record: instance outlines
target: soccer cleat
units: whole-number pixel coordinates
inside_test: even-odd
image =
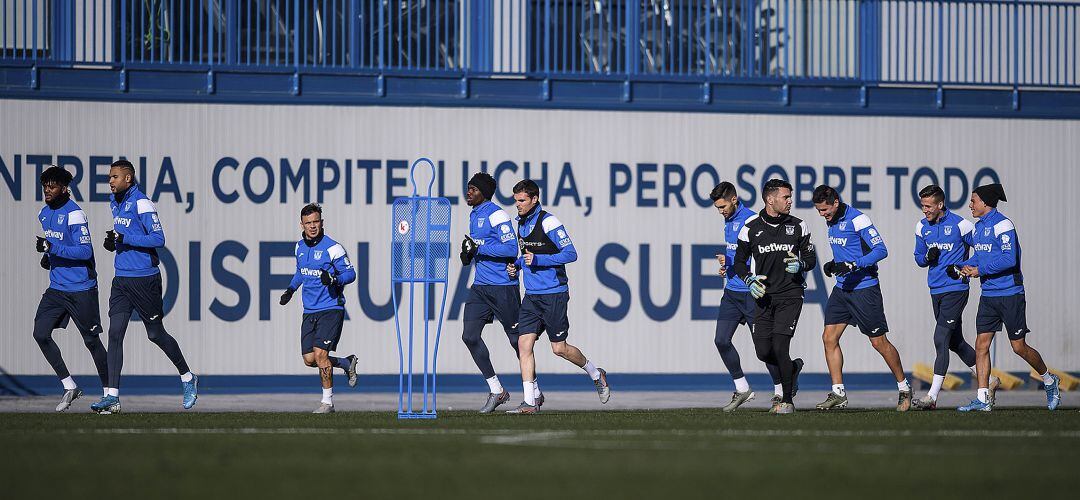
[[[348,367],[346,371],[348,378],[348,385],[351,387],[356,387],[358,380],[357,373],[358,363],[358,359],[356,355],[351,355],[346,358],[349,363]]]
[[[991,407],[996,404],[996,391],[1000,388],[1001,384],[1001,379],[995,376],[991,376],[989,379],[988,388],[988,400]]]
[[[917,410],[923,410],[928,411],[936,409],[936,399],[931,397],[928,395],[921,398],[913,401],[912,404]]]
[[[730,402],[722,408],[723,412],[727,413],[735,411],[740,406],[746,402],[751,400],[755,397],[755,393],[751,391],[740,392],[736,391],[733,394]]]
[[[992,411],[992,405],[987,402],[983,402],[977,399],[971,400],[971,402],[964,406],[958,407],[957,410],[961,412],[968,412],[979,411],[988,412]]]
[[[183,399],[182,404],[184,409],[191,409],[195,404],[198,397],[198,377],[193,375],[192,381],[186,382],[182,382],[183,390]]]
[[[74,400],[78,399],[84,393],[78,388],[65,390],[61,400],[56,407],[55,412],[63,412],[69,408]]]
[[[1061,401],[1060,390],[1060,378],[1054,374],[1049,374],[1053,380],[1052,384],[1045,385],[1045,390],[1048,402],[1047,406],[1050,411],[1055,410],[1059,405]]]
[[[499,406],[510,400],[510,393],[504,389],[500,394],[489,393],[487,400],[483,407],[479,411],[479,413],[484,414],[491,413]]]
[[[798,380],[804,365],[804,361],[800,358],[796,358],[793,360],[794,368],[792,383],[792,397],[793,399],[798,392],[799,386]]]
[[[335,411],[334,405],[329,403],[321,403],[319,407],[312,411],[313,414],[325,414],[334,413]]]
[[[904,412],[909,411],[912,405],[912,391],[910,388],[906,391],[899,391],[898,401],[896,411],[900,412]]]
[[[848,399],[846,395],[842,396],[838,395],[834,392],[830,391],[825,401],[816,405],[816,408],[820,410],[825,410],[842,409],[848,407]]]
[[[791,414],[795,413],[795,406],[791,403],[786,403],[780,402],[776,408],[776,414]]]
[[[121,412],[121,406],[118,396],[104,396],[99,402],[93,403],[90,407],[93,412],[100,414],[112,414]]]
[[[539,413],[540,409],[539,405],[529,405],[525,402],[521,402],[517,408],[509,410],[505,413],[510,414],[534,414]]]
[[[600,378],[594,381],[599,398],[602,404],[606,404],[610,398],[610,387],[607,381],[606,371],[602,368],[597,368],[600,374]]]
[[[545,397],[543,393],[541,392],[535,399],[536,407],[538,408],[542,407],[545,402]]]
[[[777,410],[782,401],[782,396],[774,394],[771,401],[771,407],[768,413],[776,413]]]

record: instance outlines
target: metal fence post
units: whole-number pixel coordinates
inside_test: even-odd
[[[635,75],[640,72],[640,61],[638,48],[638,44],[640,35],[640,26],[641,0],[627,0],[626,7],[625,36],[626,41],[624,51],[625,65],[627,76]]]

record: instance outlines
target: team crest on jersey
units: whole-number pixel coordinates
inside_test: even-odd
[[[791,225],[785,225],[785,231],[786,235],[794,235],[795,226]]]
[[[314,259],[317,260],[321,259],[323,252],[324,251],[318,250],[317,250],[313,252]]]
[[[990,229],[989,227],[984,229],[984,236],[989,236],[991,231],[991,227]]]
[[[131,207],[131,202],[126,202],[124,205],[124,210],[126,211],[130,211]]]
[[[478,228],[483,227],[483,219],[481,218],[477,220],[477,226]]]
[[[947,226],[945,227],[944,228],[944,234],[948,236],[949,234],[950,236],[952,232],[952,228],[951,226]]]
[[[840,221],[838,225],[839,225],[840,230],[846,230],[847,221]]]
[[[66,215],[64,214],[59,214],[57,218],[58,225],[59,224],[63,225],[66,217]]]

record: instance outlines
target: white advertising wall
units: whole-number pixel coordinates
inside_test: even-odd
[[[140,167],[139,181],[155,202],[166,231],[168,252],[163,252],[168,328],[179,340],[192,367],[202,374],[308,374],[299,357],[300,300],[283,307],[277,301],[293,270],[292,248],[299,236],[298,211],[309,200],[324,204],[327,233],[345,245],[360,277],[346,289],[348,318],[339,351],[359,355],[365,373],[395,373],[398,367],[389,282],[390,202],[409,193],[408,164],[424,155],[441,166],[436,191],[452,198],[454,240],[464,234],[469,212],[462,195],[467,178],[483,168],[499,179],[496,201],[513,214],[511,186],[525,176],[540,182],[544,207],[562,219],[581,257],[568,267],[571,295],[569,341],[611,372],[698,373],[725,371],[712,343],[715,313],[723,290],[715,259],[723,244],[722,221],[706,194],[720,179],[735,182],[743,199],[759,210],[761,185],[770,177],[787,177],[796,188],[796,215],[809,222],[823,262],[830,259],[823,220],[813,211],[809,194],[823,181],[838,187],[845,201],[869,213],[885,239],[890,255],[880,266],[891,337],[908,367],[933,360],[933,322],[925,274],[912,260],[913,229],[920,216],[915,192],[934,181],[946,188],[951,207],[966,218],[971,187],[1000,180],[1010,200],[999,208],[1016,223],[1022,248],[1031,342],[1053,367],[1080,370],[1078,269],[1070,256],[1080,241],[1068,210],[1080,180],[1080,122],[1005,120],[370,107],[141,104],[0,100],[0,206],[4,215],[0,277],[0,367],[12,374],[51,374],[31,336],[34,311],[48,281],[33,246],[42,201],[36,179],[45,164],[60,163],[76,174],[75,196],[88,215],[100,277],[102,313],[105,323],[113,258],[100,244],[111,223],[106,175],[110,162],[124,156]],[[442,373],[472,373],[476,370],[460,338],[460,317],[468,283],[454,252],[439,367]],[[825,372],[820,336],[824,301],[833,282],[815,269],[791,353],[806,359],[808,371]],[[174,369],[135,323],[127,333],[125,374],[169,374]],[[886,367],[861,334],[851,327],[843,341],[848,372],[882,372]],[[94,371],[74,328],[56,335],[74,374]],[[517,366],[500,328],[493,324],[484,334],[499,372],[512,372]],[[746,372],[763,372],[744,328],[736,337]],[[538,362],[541,372],[572,372],[577,369],[548,353],[544,341]],[[998,366],[1015,371],[1027,368],[1001,344]],[[972,342],[978,286],[973,285],[964,334]]]

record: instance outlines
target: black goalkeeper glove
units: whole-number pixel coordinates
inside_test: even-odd
[[[323,285],[328,287],[333,285],[337,282],[337,278],[329,272],[323,268],[320,275],[320,280]]]
[[[465,236],[462,242],[461,247],[460,258],[463,265],[469,265],[478,252],[478,246],[474,240],[470,236]]]
[[[960,272],[960,266],[956,265],[950,265],[945,268],[946,273],[951,279],[958,280],[962,279]]]
[[[43,254],[41,259],[40,261],[40,265],[43,269],[47,270],[51,270],[51,264],[49,254]]]
[[[295,289],[291,288],[287,288],[280,297],[279,304],[283,306],[287,304],[291,299],[294,293],[295,293]]]

